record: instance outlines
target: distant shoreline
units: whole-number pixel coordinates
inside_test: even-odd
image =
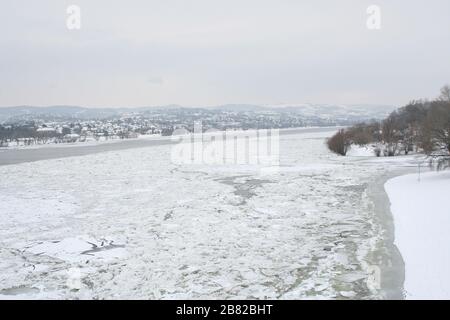
[[[377,222],[384,230],[383,242],[383,246],[375,251],[371,262],[380,268],[380,288],[385,300],[404,300],[404,295],[405,265],[401,253],[395,243],[395,228],[394,217],[391,211],[391,206],[389,197],[384,187],[385,183],[391,179],[412,171],[409,168],[389,170],[377,178],[374,183],[369,185],[368,190],[368,194],[374,205],[374,211]]]
[[[173,144],[177,143],[171,140],[171,136],[155,136],[155,137],[105,141],[94,144],[87,144],[83,145],[83,143],[76,144],[64,143],[66,144],[44,145],[38,147],[10,148],[6,148],[0,149],[0,166],[17,164],[52,159],[64,158],[76,156],[80,156],[97,153],[127,149],[149,147],[159,145]],[[279,129],[280,135],[285,135],[294,134],[302,132],[304,133],[325,132],[336,130],[343,127],[335,126],[337,127],[311,127],[289,128]],[[242,131],[246,132],[250,130]]]

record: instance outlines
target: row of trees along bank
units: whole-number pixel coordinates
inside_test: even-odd
[[[439,97],[433,100],[423,100],[413,101],[392,113],[385,120],[358,124],[349,128],[340,130],[327,141],[328,148],[335,153],[345,156],[352,145],[367,146],[373,149],[374,155],[379,156],[394,156],[414,152],[426,154],[430,158],[430,163],[434,164],[440,169],[450,166],[450,86],[444,86]]]

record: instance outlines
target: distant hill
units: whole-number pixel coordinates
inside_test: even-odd
[[[343,105],[321,104],[303,104],[299,105],[292,105],[276,106],[272,106],[271,109],[286,112],[291,112],[300,113],[311,116],[314,115],[318,116],[319,115],[323,116],[328,115],[331,117],[338,116],[343,116],[347,115],[358,116],[370,118],[382,118],[387,115],[394,111],[396,108],[395,106],[383,105]]]
[[[217,106],[207,108],[205,109],[233,112],[256,112],[265,110],[267,108],[263,106],[244,104],[229,104],[225,105]]]
[[[334,119],[338,120],[347,119],[354,121],[374,119],[383,119],[396,109],[394,106],[377,105],[340,105],[318,104],[278,105],[267,105],[263,106],[244,104],[229,104],[226,105],[202,108],[188,108],[176,105],[161,106],[157,107],[103,108],[91,108],[75,106],[60,106],[38,107],[28,106],[6,107],[0,108],[0,123],[30,121],[37,117],[50,121],[77,119],[81,120],[94,119],[105,119],[131,113],[138,113],[150,111],[163,111],[173,112],[178,110],[182,110],[186,113],[190,110],[207,110],[211,112],[228,112],[239,113],[243,112],[268,113],[275,113],[279,114],[288,113],[294,113],[309,118],[316,118],[332,120]]]
[[[118,111],[113,109],[105,108],[100,109],[77,107],[79,106],[54,106],[44,107],[22,106],[16,107],[6,107],[0,108],[0,122],[13,122],[31,120],[36,117],[47,118],[50,120],[57,119],[71,119],[69,118],[78,119],[105,118],[116,115]]]

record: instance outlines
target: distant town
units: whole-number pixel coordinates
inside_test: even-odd
[[[174,130],[184,128],[192,133],[195,122],[202,121],[203,130],[213,129],[222,130],[237,130],[308,127],[343,126],[351,125],[364,121],[381,119],[386,116],[392,111],[394,107],[384,106],[373,107],[359,106],[305,105],[297,106],[265,107],[246,105],[228,105],[220,107],[204,108],[185,108],[177,106],[171,106],[156,108],[122,108],[116,109],[110,108],[92,109],[77,107],[16,107],[2,108],[0,115],[0,147],[28,146],[46,144],[83,142],[92,141],[104,141],[112,139],[126,139],[137,138],[143,135],[151,135],[170,136]]]

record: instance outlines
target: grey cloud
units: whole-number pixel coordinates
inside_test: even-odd
[[[345,103],[402,104],[413,98],[434,97],[440,86],[449,81],[450,31],[450,3],[445,0],[417,1],[376,1],[382,11],[382,30],[370,32],[366,27],[366,9],[373,1],[349,0],[292,1],[288,0],[209,1],[205,0],[179,1],[110,1],[102,0],[42,1],[4,0],[0,12],[0,106],[17,105],[48,105],[57,104],[103,106],[180,104],[185,105],[210,105],[226,103]],[[78,4],[82,10],[82,30],[70,31],[65,28],[66,9],[69,4]]]

